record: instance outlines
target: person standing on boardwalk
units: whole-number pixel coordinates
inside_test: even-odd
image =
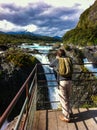
[[[58,73],[59,85],[59,97],[62,108],[62,115],[59,116],[59,117],[62,121],[69,122],[70,122],[70,116],[72,112],[71,110],[70,103],[69,98],[70,100],[70,96],[72,84],[72,79],[73,67],[71,59],[68,57],[67,57],[65,52],[64,49],[59,49],[57,52],[56,59],[49,65],[54,68],[55,68],[55,71],[56,69]]]

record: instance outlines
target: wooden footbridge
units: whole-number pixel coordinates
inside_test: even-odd
[[[72,109],[73,115],[71,119],[70,123],[68,123],[64,122],[59,119],[59,115],[61,114],[61,108],[58,107],[57,109],[52,109],[51,106],[52,103],[59,103],[59,101],[47,101],[49,100],[39,101],[38,98],[38,89],[43,87],[45,83],[42,81],[38,81],[37,74],[37,65],[36,65],[18,92],[8,107],[5,111],[0,118],[0,126],[2,129],[2,126],[5,121],[8,117],[15,106],[17,102],[21,97],[22,93],[26,90],[26,97],[20,113],[16,119],[14,123],[13,120],[11,123],[7,124],[6,128],[3,130],[97,130],[97,107],[93,108],[80,108],[80,105],[77,105],[79,106],[75,108],[73,107]],[[46,86],[49,87],[58,87],[56,86]],[[51,80],[47,82],[56,82]],[[38,84],[40,82],[41,85],[39,87]],[[97,106],[97,102],[95,103],[96,105],[94,106]],[[80,100],[79,98],[79,103],[81,103]],[[46,74],[50,74],[52,73],[48,73]],[[44,94],[46,93],[45,91]],[[78,91],[77,89],[76,91]],[[75,96],[77,96],[76,94]],[[89,81],[88,82],[89,84]],[[80,85],[80,82],[79,83]],[[42,87],[41,86],[42,84]]]

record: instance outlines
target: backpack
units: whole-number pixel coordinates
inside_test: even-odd
[[[72,77],[73,69],[73,65],[71,59],[68,57],[64,58],[59,58],[59,70],[58,68],[59,75],[63,76],[64,77]]]

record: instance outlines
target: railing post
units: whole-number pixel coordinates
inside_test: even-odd
[[[28,82],[26,85],[26,98],[28,98],[28,103],[29,101],[29,93],[28,86]],[[29,107],[28,109],[28,104],[27,102],[26,111],[27,115],[28,115],[28,111]]]
[[[26,105],[26,116],[24,122],[24,126],[23,124],[22,130],[24,130],[25,124],[28,116],[29,104],[29,94],[28,83],[26,85],[26,98],[28,98],[28,101]]]

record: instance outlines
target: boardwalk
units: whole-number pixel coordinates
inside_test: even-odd
[[[37,111],[36,113],[36,117],[34,121],[33,130],[97,130],[97,108],[91,108],[87,109],[83,108],[78,108],[80,109],[75,109],[71,110],[73,111],[73,116],[70,123],[66,123],[62,121],[59,118],[60,113],[61,115],[61,111],[53,110],[45,110]]]

